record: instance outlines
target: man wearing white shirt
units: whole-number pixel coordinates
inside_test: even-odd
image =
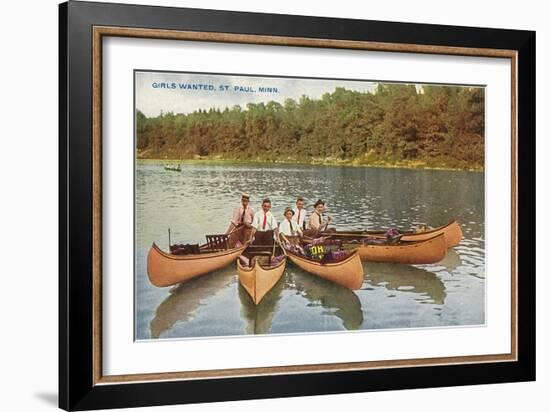
[[[283,219],[279,226],[279,232],[280,236],[284,243],[288,244],[292,243],[287,236],[293,239],[297,239],[301,238],[303,234],[301,229],[298,225],[296,221],[292,220],[294,213],[293,208],[287,207],[284,212],[285,219]]]
[[[270,210],[271,208],[271,200],[267,198],[262,201],[261,211],[255,213],[252,225],[252,237],[254,237],[254,244],[265,245],[272,245],[274,238],[278,233],[278,227],[277,222]]]
[[[293,209],[294,213],[292,220],[298,224],[298,225],[302,230],[306,228],[306,211],[304,207],[304,202],[305,204],[304,198],[300,196],[300,197],[297,198],[296,203],[296,207]]]

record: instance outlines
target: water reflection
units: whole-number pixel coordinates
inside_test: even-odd
[[[460,256],[455,249],[448,249],[447,253],[445,257],[442,261],[437,263],[437,266],[439,266],[443,267],[445,271],[451,272],[458,268],[461,264],[461,260]]]
[[[303,273],[297,269],[288,272],[289,286],[297,290],[299,294],[310,302],[315,306],[320,306],[328,311],[326,313],[331,314],[341,319],[345,328],[349,330],[356,330],[363,324],[363,314],[360,299],[353,291],[337,284],[309,274]]]
[[[167,298],[157,307],[155,315],[150,324],[151,338],[159,338],[161,334],[171,329],[176,323],[190,320],[206,299],[216,295],[235,281],[235,272],[234,268],[227,268],[191,280],[174,287]]]
[[[485,277],[484,174],[474,172],[314,166],[301,165],[192,162],[183,164],[181,173],[164,171],[162,162],[139,162],[136,171],[135,237],[136,257],[136,335],[139,339],[154,337],[172,337],[227,336],[248,333],[292,333],[349,329],[376,329],[431,325],[459,325],[483,323],[485,318]],[[305,196],[309,210],[317,198],[324,199],[338,229],[374,227],[411,227],[414,222],[426,222],[434,226],[445,224],[452,218],[459,219],[464,235],[462,242],[437,265],[412,266],[367,264],[364,289],[353,292],[292,268],[287,268],[287,282],[295,282],[298,294],[289,283],[278,286],[258,308],[252,306],[247,295],[239,288],[234,266],[180,286],[173,293],[153,287],[147,278],[146,255],[152,242],[158,242],[163,249],[167,249],[167,229],[171,228],[172,241],[184,243],[204,242],[204,235],[223,232],[227,227],[233,208],[238,206],[242,191],[251,192],[251,206],[258,211],[262,197],[267,196],[272,200],[274,215],[280,220],[285,206],[292,206],[297,195]],[[430,307],[422,303],[438,304]]]
[[[277,305],[281,298],[281,294],[285,283],[285,276],[283,276],[277,283],[264,297],[257,306],[253,303],[249,295],[239,282],[238,294],[241,305],[241,316],[245,321],[245,329],[247,334],[266,334],[270,331],[275,313],[276,313]]]
[[[443,304],[447,295],[444,284],[436,274],[414,266],[397,264],[377,263],[367,263],[365,269],[366,275],[365,280],[373,286],[382,286],[389,290],[393,290],[401,292],[406,292],[415,293],[424,297],[420,300],[424,303]]]

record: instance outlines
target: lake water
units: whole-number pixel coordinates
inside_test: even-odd
[[[414,328],[485,324],[484,175],[480,172],[267,164],[207,163],[195,162],[182,164],[182,172],[166,171],[161,163],[138,162],[136,173],[136,309],[136,339],[179,338],[257,334],[323,332],[396,328]],[[204,243],[204,234],[225,233],[234,208],[239,206],[241,192],[250,192],[252,208],[259,211],[261,198],[268,196],[272,201],[274,215],[280,220],[285,206],[293,206],[296,196],[303,195],[311,206],[318,198],[324,199],[337,229],[402,227],[408,229],[415,222],[424,222],[437,227],[455,218],[459,219],[465,238],[438,264],[413,266],[396,264],[364,263],[364,281],[360,290],[352,291],[304,272],[289,261],[283,278],[258,306],[254,305],[238,281],[235,264],[172,288],[157,288],[150,284],[146,271],[146,255],[153,241],[167,251],[169,226],[172,233],[172,242]]]

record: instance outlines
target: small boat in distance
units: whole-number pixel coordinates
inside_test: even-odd
[[[237,232],[227,235],[206,235],[207,243],[200,245],[192,245],[190,253],[176,254],[179,249],[169,253],[162,251],[154,242],[148,252],[147,261],[147,271],[149,279],[154,286],[161,287],[171,286],[225,267],[235,261],[238,257],[246,249],[248,242],[242,243],[239,239]]]
[[[306,272],[336,283],[353,290],[359,289],[362,286],[364,274],[362,264],[356,249],[354,250],[342,261],[322,263],[324,262],[295,253],[287,249],[286,254],[291,261]]]
[[[398,230],[402,234],[401,241],[420,241],[430,239],[442,233],[444,234],[447,248],[452,248],[458,245],[463,238],[463,234],[460,225],[455,219],[445,225],[424,231],[414,232],[416,231],[408,231]],[[340,236],[340,238],[365,236],[376,237],[378,236],[383,237],[387,231],[384,230],[360,230],[356,231],[349,231],[323,232],[321,236]]]
[[[282,248],[278,247],[274,248],[270,246],[258,246],[250,245],[237,260],[237,268],[239,281],[251,298],[254,304],[258,305],[264,297],[277,283],[281,279],[286,267],[286,256]]]
[[[169,164],[165,164],[164,167],[164,169],[170,171],[174,171],[181,172],[181,168],[180,164],[174,165]]]

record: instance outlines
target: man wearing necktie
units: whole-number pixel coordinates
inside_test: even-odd
[[[316,236],[321,232],[327,230],[328,225],[332,222],[332,218],[329,215],[325,220],[323,216],[325,209],[325,202],[320,199],[314,204],[314,210],[309,219],[308,223],[308,227],[306,235],[311,236]]]
[[[255,214],[252,225],[252,233],[251,238],[254,238],[254,244],[259,245],[273,245],[273,242],[278,230],[278,225],[276,220],[270,210],[271,208],[271,200],[267,198],[262,201],[262,210]]]
[[[287,207],[282,215],[285,217],[279,225],[279,235],[282,240],[285,244],[297,244],[303,235],[302,229],[298,224],[296,220],[293,219],[295,214],[293,208]]]
[[[297,198],[296,203],[296,207],[292,208],[294,213],[292,217],[292,220],[297,223],[297,224],[302,230],[306,229],[306,211],[304,207],[305,203],[305,199],[301,196]]]
[[[228,234],[236,230],[241,227],[244,227],[242,235],[240,240],[243,241],[249,239],[255,212],[249,204],[250,199],[250,195],[246,193],[243,193],[241,199],[241,206],[235,209],[229,226],[225,233]]]

